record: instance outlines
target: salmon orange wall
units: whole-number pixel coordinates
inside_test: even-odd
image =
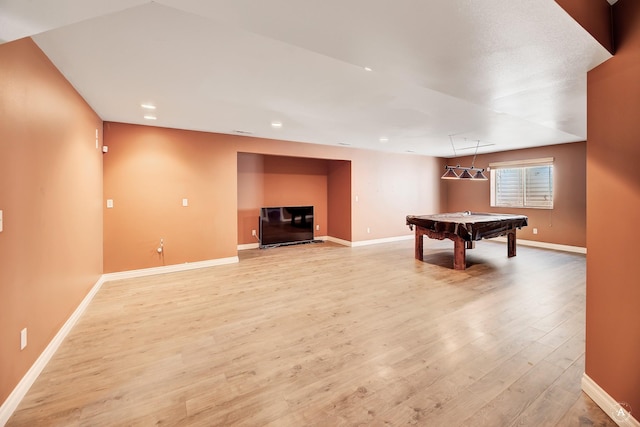
[[[405,222],[406,214],[440,212],[446,200],[440,178],[443,165],[441,158],[406,154],[397,154],[343,147],[243,137],[236,137],[238,150],[243,152],[333,160],[329,180],[329,205],[334,213],[328,225],[330,229],[328,235],[353,242],[360,242],[401,236],[412,235]],[[336,161],[350,161],[351,178],[348,190],[341,186],[345,185],[344,176],[347,166],[340,169]],[[344,233],[345,224],[350,220],[351,224],[350,238],[341,237],[331,232],[334,227]],[[351,196],[348,205],[344,198]],[[341,187],[341,193],[334,187]],[[226,136],[219,135],[223,140]]]
[[[326,188],[320,234],[325,227],[330,235],[336,229],[336,237],[354,242],[411,235],[404,221],[407,214],[438,212],[441,208],[441,160],[433,157],[387,153],[321,145],[113,123],[105,123],[105,142],[110,148],[104,159],[104,198],[113,200],[114,208],[104,210],[104,256],[105,272],[121,271],[236,256],[238,243],[255,227],[250,210],[245,218],[242,211],[257,200],[267,204],[302,197],[291,189],[286,193],[257,195],[254,188],[247,197],[238,193],[238,180],[268,187],[268,182],[288,181],[297,161],[290,158],[307,159],[327,172],[318,178]],[[275,173],[267,173],[269,165],[258,166],[258,160],[237,153],[257,154],[275,157]],[[340,161],[351,164],[351,180],[347,181],[346,167],[337,168]],[[162,237],[164,244],[164,256],[155,252]],[[180,201],[189,198],[189,207],[183,208]],[[329,225],[329,205],[332,213]],[[323,159],[330,163],[317,163]]]
[[[113,201],[113,208],[104,207],[104,272],[115,272],[237,256],[236,240],[237,216],[237,152],[233,144],[219,144],[214,134],[153,127],[119,124],[106,122],[104,136],[110,151],[104,156],[104,198]],[[158,253],[161,242],[164,250]],[[188,206],[181,205],[186,198]]]
[[[328,161],[323,159],[314,159],[279,156],[264,156],[264,192],[265,196],[264,200],[265,206],[302,205],[314,205],[314,221],[316,225],[321,225],[321,230],[326,231],[327,217],[327,187]]]
[[[333,160],[329,180],[329,204],[332,214],[328,226],[330,231],[327,235],[354,242],[360,242],[402,236],[411,234],[405,223],[405,216],[416,212],[425,213],[440,212],[446,201],[440,177],[443,164],[441,159],[433,157],[404,154],[397,154],[350,148],[243,137],[237,137],[238,150],[242,152],[327,159]],[[338,161],[350,162],[351,178],[348,190],[344,188],[346,165],[340,168]],[[346,238],[345,228],[350,216],[350,236]],[[331,233],[335,226],[337,233]],[[346,197],[351,197],[347,204]],[[338,191],[336,187],[340,187],[342,192]]]
[[[351,199],[351,161],[334,160],[329,163],[328,188],[329,199],[328,202],[328,215],[327,235],[345,241],[351,241]]]
[[[611,23],[611,7],[607,0],[556,0],[556,2],[584,28],[604,47],[610,52],[614,53],[614,48]]]
[[[30,38],[0,45],[0,208],[3,212],[3,230],[0,234],[0,404],[4,401],[100,277],[102,270],[102,212],[101,205],[102,183],[102,122]],[[20,351],[20,330],[27,327],[29,345]]]
[[[587,121],[588,131],[587,154],[587,303],[586,326],[586,374],[614,399],[631,405],[632,414],[640,421],[640,359],[640,283],[638,276],[639,248],[635,238],[640,220],[640,99],[640,3],[636,0],[620,0],[613,6],[616,53],[614,57],[589,72],[587,82]]]
[[[444,187],[440,179],[442,172],[442,159],[422,156],[373,152],[360,150],[352,154],[352,240],[357,242],[404,235],[412,235],[406,224],[406,215],[416,215],[440,212],[444,209],[442,192]]]
[[[328,174],[329,160],[241,153],[238,153],[238,216],[239,220],[238,235],[238,244],[258,243],[256,238],[250,234],[252,230],[259,231],[259,211],[261,207],[272,206],[284,206],[307,205],[314,206],[314,227],[318,225],[319,229],[314,232],[316,237],[327,234]]]
[[[448,211],[472,211],[522,214],[529,216],[529,225],[518,231],[518,237],[523,239],[571,246],[586,247],[586,142],[558,145],[477,155],[475,167],[487,168],[490,163],[497,162],[554,157],[554,208],[550,210],[544,209],[494,208],[490,207],[490,180],[477,182],[457,181],[444,180],[448,188]],[[473,156],[448,160],[448,164],[470,166]],[[533,228],[538,228],[538,235],[533,235]]]
[[[260,207],[265,206],[264,197],[264,156],[258,154],[238,153],[237,157],[238,165],[238,238],[238,245],[255,244],[259,243],[258,237],[251,234],[252,229],[258,231],[258,220]]]

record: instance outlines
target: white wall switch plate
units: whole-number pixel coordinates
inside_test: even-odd
[[[187,207],[188,205],[188,200],[187,198],[183,198],[182,201],[182,205],[183,207]]]
[[[114,204],[113,199],[107,199],[106,204],[107,208],[113,208],[114,206]]]
[[[4,231],[3,230],[3,212],[4,211],[0,210],[0,232]]]
[[[23,350],[27,345],[27,328],[23,328],[20,333],[20,349]]]

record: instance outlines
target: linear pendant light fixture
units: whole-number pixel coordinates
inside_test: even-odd
[[[453,166],[449,165],[445,166],[445,172],[441,177],[441,179],[457,180],[486,181],[487,177],[482,173],[486,170],[483,168],[477,168],[474,166],[477,153],[480,144],[480,140],[477,140],[476,148],[471,167],[463,167],[459,165]],[[449,135],[450,140],[454,154],[457,157],[454,144],[453,145],[452,135]]]

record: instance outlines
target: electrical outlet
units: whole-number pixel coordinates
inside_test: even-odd
[[[367,227],[367,233],[370,233],[370,229],[371,228]]]
[[[534,235],[537,235],[538,234],[538,230],[537,228],[533,228],[533,230],[532,230]]]
[[[255,237],[257,236],[255,228],[253,231],[252,229],[251,235]]]
[[[320,224],[316,225],[316,230],[319,231],[320,229],[320,225],[318,225]]]
[[[20,350],[23,350],[27,345],[27,328],[23,328],[20,333]]]

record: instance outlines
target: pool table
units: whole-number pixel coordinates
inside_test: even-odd
[[[423,236],[440,240],[447,238],[454,241],[454,269],[463,271],[466,267],[466,249],[472,249],[475,245],[475,241],[486,238],[490,238],[507,235],[508,240],[507,249],[508,257],[516,256],[516,230],[528,225],[528,216],[521,215],[467,212],[445,213],[419,216],[407,215],[406,220],[407,225],[413,230],[415,225],[415,258],[423,261]]]

